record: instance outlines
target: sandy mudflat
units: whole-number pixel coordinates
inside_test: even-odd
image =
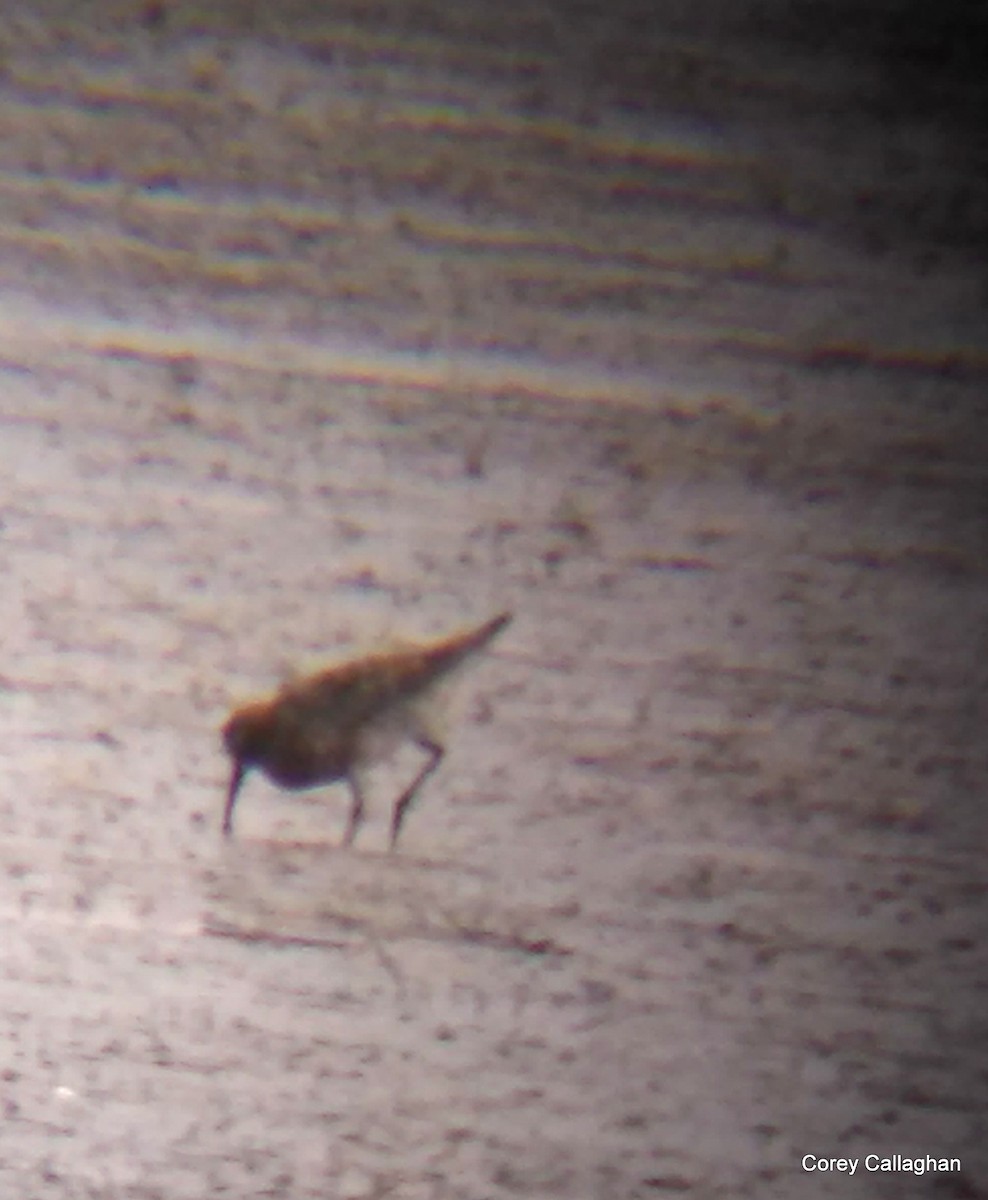
[[[126,1200],[280,1197],[326,1200],[642,1200],[651,1196],[958,1198],[988,1195],[988,963],[985,950],[986,490],[985,151],[972,112],[979,80],[915,48],[935,25],[850,23],[847,7],[700,3],[636,20],[632,5],[403,4],[71,3],[4,4],[0,21],[0,730],[1,1069],[0,1198]],[[448,759],[409,818],[399,855],[385,855],[388,802],[417,764],[409,752],[371,776],[372,817],[354,852],[339,851],[346,792],[287,798],[253,778],[242,794],[237,841],[222,846],[218,828],[227,768],[215,733],[232,702],[275,685],[286,670],[395,633],[439,633],[508,607],[517,619],[466,680]],[[800,1159],[887,1153],[960,1157],[962,1171],[936,1176],[804,1173]]]

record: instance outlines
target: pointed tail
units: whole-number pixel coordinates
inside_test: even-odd
[[[475,629],[463,633],[445,640],[445,644],[439,652],[443,671],[452,670],[463,660],[489,643],[512,619],[512,613],[504,612]]]
[[[481,648],[494,638],[498,633],[510,623],[513,615],[509,612],[502,612],[466,636],[469,641],[470,650]]]

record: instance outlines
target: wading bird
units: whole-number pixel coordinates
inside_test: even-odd
[[[396,741],[411,740],[428,755],[424,765],[394,803],[390,831],[390,847],[395,848],[406,813],[423,783],[437,769],[446,749],[439,735],[430,728],[426,702],[438,685],[475,652],[484,647],[512,618],[505,612],[477,628],[421,645],[409,645],[350,660],[285,684],[272,698],[247,704],[233,712],[221,731],[225,747],[233,762],[222,825],[224,836],[231,837],[233,812],[246,773],[254,767],[285,789],[304,789],[343,780],[349,785],[352,803],[342,844],[351,845],[364,816],[364,799],[357,771],[368,759]]]

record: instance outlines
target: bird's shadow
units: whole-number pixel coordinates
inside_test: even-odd
[[[206,933],[256,942],[337,946],[341,935],[357,930],[376,938],[426,938],[541,954],[565,952],[542,927],[538,912],[505,905],[499,900],[498,880],[492,871],[456,860],[385,851],[344,848],[329,842],[295,842],[243,839],[224,846],[220,859],[208,875],[203,929]]]

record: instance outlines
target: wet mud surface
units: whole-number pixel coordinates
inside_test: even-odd
[[[342,6],[317,18],[300,5],[270,17],[233,5],[48,5],[5,9],[0,112],[0,423],[3,790],[0,794],[0,1022],[4,1028],[0,1191],[9,1196],[198,1200],[205,1196],[429,1200],[977,1196],[988,1190],[985,910],[985,279],[963,245],[981,197],[952,140],[921,119],[869,58],[826,59],[729,22],[721,40],[685,18],[639,46],[620,14],[587,13],[609,53],[592,53],[555,9]],[[516,619],[465,678],[446,760],[411,810],[397,855],[386,853],[390,801],[416,767],[405,751],[370,774],[370,817],[353,850],[342,850],[346,789],[288,796],[252,777],[238,805],[236,839],[218,836],[227,771],[217,732],[232,704],[276,686],[285,672],[401,632],[436,634],[508,608]],[[800,1159],[873,1154],[960,1157],[961,1170],[929,1175],[804,1173]]]

